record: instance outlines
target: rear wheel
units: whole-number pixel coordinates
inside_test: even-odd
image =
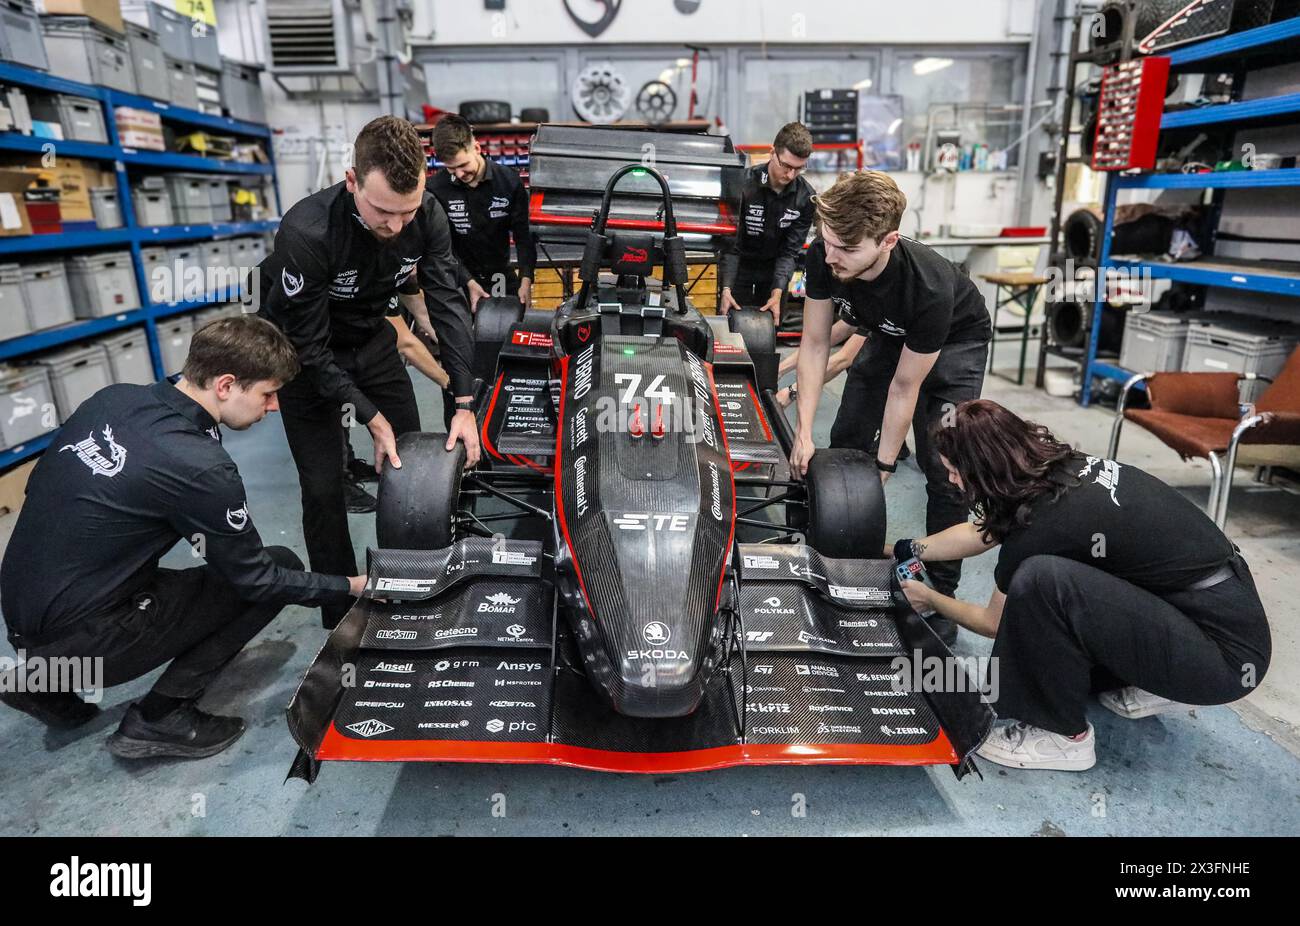
[[[742,308],[731,310],[729,319],[730,329],[741,335],[755,368],[757,385],[760,390],[767,389],[775,391],[777,387],[779,360],[776,350],[776,336],[772,314],[755,309]]]
[[[474,317],[474,377],[490,384],[496,372],[497,361],[502,347],[510,335],[511,328],[523,319],[525,308],[516,295],[481,299]]]
[[[455,538],[455,519],[465,458],[465,446],[458,442],[452,451],[445,450],[447,435],[436,433],[408,433],[397,439],[397,451],[403,465],[398,469],[386,463],[379,482],[377,513],[377,544],[382,549],[430,550],[448,547]]]
[[[861,450],[839,448],[817,450],[811,459],[805,481],[807,496],[807,543],[827,557],[872,559],[881,557],[885,539],[886,521],[885,497],[877,468],[869,455]]]

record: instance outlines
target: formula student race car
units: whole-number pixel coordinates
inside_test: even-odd
[[[324,760],[535,762],[613,771],[680,772],[749,764],[950,764],[960,778],[995,717],[967,675],[940,691],[910,690],[913,673],[894,662],[952,655],[901,595],[892,559],[884,559],[884,496],[870,457],[858,451],[818,450],[805,481],[789,476],[790,427],[774,400],[776,357],[770,316],[752,312],[708,321],[687,299],[685,249],[676,227],[669,184],[656,169],[633,164],[614,170],[588,235],[579,274],[582,290],[555,312],[524,312],[515,300],[496,300],[479,309],[476,365],[492,363],[477,407],[484,461],[465,473],[463,446],[447,453],[443,434],[407,434],[398,442],[403,468],[385,470],[379,488],[378,548],[368,552],[368,590],[330,636],[288,707],[289,727],[300,749],[291,773],[313,782]],[[614,187],[628,175],[661,188],[663,228],[659,234],[608,230]]]

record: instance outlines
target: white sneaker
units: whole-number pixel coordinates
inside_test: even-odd
[[[1109,710],[1118,715],[1127,719],[1139,719],[1163,713],[1188,706],[1156,695],[1134,686],[1102,692],[1099,696],[1100,703]]]
[[[1096,763],[1094,730],[1090,723],[1083,739],[1078,741],[1022,722],[1012,722],[995,728],[988,738],[976,751],[978,755],[992,762],[1012,768],[1081,771],[1089,769]]]

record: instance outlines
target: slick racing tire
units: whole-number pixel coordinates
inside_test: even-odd
[[[403,465],[397,469],[386,463],[379,482],[377,513],[377,544],[382,549],[430,550],[448,547],[455,538],[455,520],[466,453],[463,444],[457,443],[452,451],[445,450],[447,434],[415,432],[402,435],[397,441],[397,451]]]
[[[868,454],[858,449],[817,449],[810,462],[806,479],[807,505],[806,542],[823,555],[833,558],[880,558],[884,546],[886,526],[885,498],[878,470]]]
[[[486,298],[480,301],[474,317],[474,333],[475,339],[473,369],[473,375],[489,384],[494,381],[500,350],[509,337],[511,328],[523,318],[525,308],[516,295]]]
[[[486,100],[462,101],[458,106],[459,114],[468,121],[473,124],[508,123],[511,119],[511,107],[510,102]]]
[[[729,316],[730,330],[741,335],[755,368],[757,386],[760,390],[769,389],[775,391],[777,387],[779,360],[776,350],[776,337],[772,314],[750,308],[732,309]]]

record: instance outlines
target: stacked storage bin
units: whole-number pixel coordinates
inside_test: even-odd
[[[1,0],[0,5],[0,58],[40,70],[47,70],[49,66],[40,20],[31,0]]]
[[[98,342],[105,350],[109,359],[113,382],[144,385],[152,384],[155,380],[154,372],[145,330],[142,326],[102,338]]]
[[[107,353],[102,345],[93,343],[74,346],[40,356],[35,360],[49,371],[49,381],[60,420],[66,420],[83,401],[113,382],[111,370]]]
[[[138,309],[141,303],[130,251],[72,255],[67,261],[69,280],[73,296],[74,312],[78,318],[94,318],[108,316]]]
[[[132,199],[137,225],[143,227],[167,226],[174,223],[174,213],[171,195],[166,180],[158,175],[138,179],[132,191]]]
[[[85,84],[101,85],[128,93],[136,93],[137,87],[126,37],[113,32],[96,21],[84,16],[47,16],[42,18],[45,45],[51,70],[62,77]]]
[[[1183,364],[1184,371],[1253,373],[1271,379],[1275,378],[1300,340],[1300,328],[1286,323],[1236,316],[1211,316],[1190,324]],[[1268,383],[1257,381],[1242,383],[1242,402],[1253,402],[1267,387]]]
[[[72,322],[75,318],[71,293],[63,259],[50,259],[26,262],[20,265],[21,283],[28,310],[30,330],[34,332]]]
[[[164,101],[170,100],[170,90],[171,82],[164,53],[157,32],[148,27],[129,21],[125,23],[127,41],[133,66],[138,93],[142,96]]]
[[[0,365],[0,450],[14,448],[53,430],[58,426],[59,420],[47,368],[39,365]]]
[[[187,357],[194,330],[194,319],[186,314],[160,320],[157,324],[157,328],[165,375],[169,376],[181,371]]]

